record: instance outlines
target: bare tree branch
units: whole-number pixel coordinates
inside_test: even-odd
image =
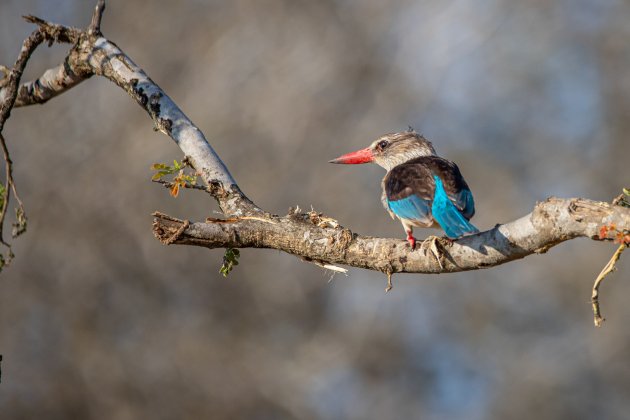
[[[27,105],[38,104],[42,104],[80,83],[92,75],[79,75],[74,72],[68,62],[48,70],[38,79],[22,84],[19,89],[15,104],[15,107],[21,107]],[[0,91],[0,101],[2,98],[3,91]]]
[[[39,79],[22,84],[18,90],[17,86],[9,87],[13,82],[9,74],[0,80],[0,103],[6,103],[11,108],[40,103],[44,103],[53,97],[76,85],[93,74],[84,68],[80,70],[73,68],[72,63],[73,52],[71,51],[63,64],[47,71]],[[37,24],[39,28],[27,40],[32,48],[27,55],[20,54],[22,72],[35,48],[44,41],[63,43],[74,43],[78,41],[81,35],[81,30],[47,22],[33,16],[24,16],[26,21]],[[17,90],[17,95],[13,100],[13,104],[9,101],[15,94],[14,90]],[[41,39],[35,44],[34,36]],[[26,51],[23,46],[22,52]],[[18,82],[21,77],[20,71]]]
[[[226,219],[209,219],[204,223],[193,223],[156,213],[153,228],[156,237],[165,244],[179,244],[218,248],[268,248],[281,250],[322,266],[341,264],[385,272],[391,281],[391,273],[443,273],[489,268],[536,253],[541,254],[561,242],[579,237],[586,237],[596,240],[612,239],[601,236],[601,227],[613,226],[625,236],[630,230],[630,210],[625,206],[578,198],[568,199],[551,198],[537,205],[529,215],[487,231],[453,241],[441,240],[438,255],[426,255],[421,250],[412,251],[406,241],[401,240],[360,236],[343,227],[336,221],[315,212],[303,213],[292,211],[285,217],[266,214],[243,194],[231,174],[200,131],[161,88],[115,44],[101,35],[100,26],[105,3],[99,0],[90,25],[85,31],[49,23],[33,16],[26,19],[40,26],[34,34],[51,41],[74,43],[62,66],[47,71],[39,80],[22,85],[18,101],[3,101],[10,107],[44,102],[94,74],[105,77],[126,91],[151,117],[156,129],[171,137],[183,151],[187,160],[208,186],[204,189],[217,199]],[[7,84],[0,92],[0,98],[17,96]],[[623,235],[622,245],[627,246],[626,239]]]
[[[440,265],[435,257],[418,250],[412,251],[405,240],[368,237],[358,235],[313,212],[306,214],[292,213],[284,217],[271,216],[264,220],[237,220],[227,223],[218,223],[211,221],[204,223],[193,223],[176,238],[171,238],[184,222],[157,214],[154,220],[154,234],[162,241],[177,244],[201,246],[209,248],[271,248],[330,264],[340,264],[392,273],[420,273],[433,274],[473,270],[492,267],[536,253],[544,253],[550,248],[564,241],[579,237],[585,237],[600,241],[599,228],[603,225],[615,224],[620,229],[630,229],[630,209],[605,203],[576,198],[568,199],[551,198],[536,205],[532,213],[517,220],[478,234],[451,241],[441,241],[443,260]]]
[[[143,70],[139,67],[114,44],[102,37],[98,37],[92,45],[86,45],[84,58],[96,74],[106,77],[122,88],[145,109],[154,122],[155,128],[172,138],[179,146],[192,166],[201,173],[201,177],[213,190],[213,195],[217,198],[224,213],[228,215],[240,215],[258,210],[240,191],[234,179],[202,133],[162,89],[149,78]]]
[[[224,213],[228,215],[239,215],[262,212],[261,210],[242,194],[231,174],[207,141],[203,134],[151,78],[113,43],[100,35],[99,25],[104,7],[104,1],[98,2],[89,31],[83,31],[47,22],[38,18],[30,16],[26,19],[40,26],[39,33],[57,42],[76,42],[62,66],[49,70],[37,81],[27,83],[20,88],[22,105],[44,102],[56,95],[72,87],[93,74],[104,76],[122,88],[140,104],[154,121],[155,128],[170,136],[179,146],[188,158],[192,166],[200,172],[202,179],[206,182],[217,199]],[[2,89],[0,96],[9,94]]]

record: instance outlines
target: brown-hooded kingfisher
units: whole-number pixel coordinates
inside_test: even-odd
[[[469,222],[475,213],[473,196],[457,165],[453,162],[436,155],[433,144],[411,129],[405,132],[385,134],[376,140],[367,148],[341,156],[329,162],[341,164],[358,164],[374,162],[388,171],[382,182],[382,201],[392,218],[399,218],[407,234],[407,239],[412,249],[415,249],[416,240],[413,235],[413,227],[441,227],[449,238],[456,238],[480,231]],[[432,237],[427,239],[433,241],[438,238]]]

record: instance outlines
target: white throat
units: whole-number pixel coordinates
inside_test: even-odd
[[[395,167],[408,161],[419,157],[430,156],[435,155],[435,153],[428,150],[424,150],[419,148],[414,148],[402,153],[398,154],[384,158],[379,158],[375,159],[375,163],[389,171]]]

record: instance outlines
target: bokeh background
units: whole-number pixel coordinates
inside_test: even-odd
[[[384,294],[384,275],[352,268],[347,276],[335,275],[283,253],[267,250],[242,250],[241,263],[227,279],[218,274],[223,251],[162,245],[151,235],[151,212],[157,210],[198,221],[217,212],[217,206],[201,191],[184,191],[177,200],[151,181],[150,164],[181,159],[180,150],[164,135],[154,132],[146,114],[122,91],[108,81],[95,77],[43,106],[15,109],[4,131],[16,164],[16,179],[29,216],[28,233],[14,242],[15,262],[0,275],[0,352],[4,357],[0,390],[0,416],[4,419],[170,419],[175,418],[250,419],[498,419],[626,419],[630,410],[630,279],[628,258],[602,287],[605,327],[594,329],[589,299],[592,281],[613,252],[614,245],[576,239],[540,255],[491,269],[452,275],[396,275],[394,291]],[[400,224],[391,220],[379,203],[381,168],[332,166],[325,162],[337,155],[364,147],[379,135],[412,127],[432,139],[439,154],[458,162],[478,202],[474,223],[482,229],[523,216],[549,195],[610,200],[629,184],[630,72],[630,3],[620,0],[585,1],[238,0],[169,2],[108,0],[102,30],[148,72],[205,133],[248,196],[268,211],[284,215],[291,206],[321,211],[361,234],[404,238]],[[19,17],[28,14],[83,28],[89,21],[95,0],[1,0],[0,5],[0,63],[11,64],[32,27]],[[28,67],[28,79],[61,62],[69,46],[40,47]]]

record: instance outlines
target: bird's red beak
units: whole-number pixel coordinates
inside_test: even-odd
[[[329,161],[329,163],[342,164],[360,164],[372,162],[374,160],[374,156],[370,148],[366,148],[353,152],[345,154],[335,159]]]

